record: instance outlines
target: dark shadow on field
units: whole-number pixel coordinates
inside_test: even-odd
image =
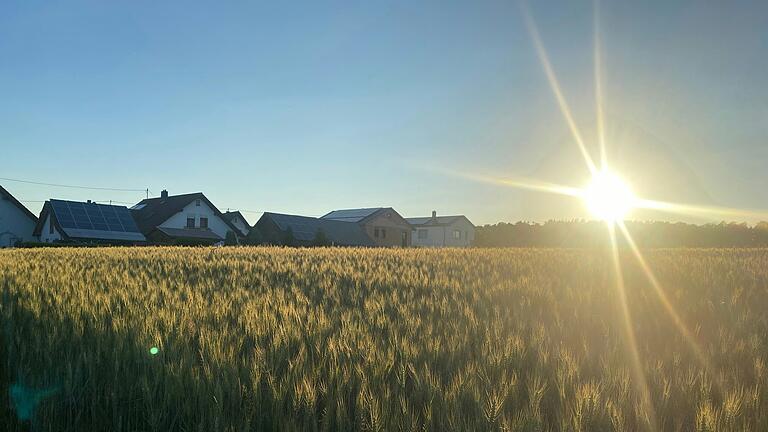
[[[108,388],[100,384],[102,376],[121,376],[127,380],[141,376],[162,377],[162,359],[151,358],[147,351],[137,346],[124,354],[124,370],[99,358],[106,353],[100,351],[98,339],[102,336],[92,328],[84,327],[77,337],[72,320],[52,322],[46,317],[46,327],[54,327],[63,331],[71,330],[66,338],[48,339],[35,314],[19,305],[4,293],[2,307],[3,330],[0,336],[0,424],[5,425],[8,431],[45,431],[114,430],[115,411],[119,409],[124,430],[153,430],[145,420],[151,418],[150,409],[139,399],[122,393],[120,388]],[[45,352],[37,351],[41,340],[45,341]],[[129,346],[133,342],[125,340],[124,345]]]
[[[183,424],[183,400],[164,400],[165,386],[190,387],[187,395],[197,395],[197,382],[167,370],[167,359],[162,351],[152,356],[149,346],[140,345],[135,339],[97,330],[93,325],[85,325],[77,331],[73,320],[61,320],[54,322],[47,316],[44,328],[33,312],[23,307],[4,293],[1,307],[3,327],[0,338],[0,422],[3,431],[15,432],[66,431],[163,431],[188,430],[199,425]],[[60,338],[47,338],[45,328],[57,328]],[[178,406],[178,411],[158,410],[157,401],[167,402],[162,406]],[[109,348],[121,347],[118,362]],[[45,346],[45,352],[36,351],[39,346]]]
[[[205,380],[187,372],[211,367],[200,357],[193,364],[179,365],[186,359],[174,355],[174,347],[167,344],[154,355],[150,351],[151,347],[139,343],[137,338],[98,329],[95,322],[80,327],[71,319],[54,320],[47,315],[44,325],[35,313],[24,307],[4,289],[0,306],[0,315],[3,326],[0,335],[0,430],[12,432],[74,431],[150,431],[283,430],[288,423],[290,429],[318,429],[318,425],[309,423],[308,419],[319,418],[333,400],[318,400],[312,410],[296,410],[290,397],[278,398],[266,377],[253,381],[238,364],[214,366],[220,376],[236,377],[238,383],[222,381],[217,394],[214,380]],[[360,392],[360,384],[356,379],[345,383],[346,394],[336,396],[344,399],[348,418],[357,420],[361,416],[356,410],[356,397]],[[244,364],[251,364],[246,353],[252,352],[258,341],[244,337],[240,351]],[[330,430],[361,430],[362,424],[336,424],[334,419],[329,419]],[[232,419],[253,421],[248,425],[229,423]],[[48,337],[46,329],[57,328],[57,337]],[[236,399],[230,396],[237,393],[245,393]],[[286,371],[282,369],[274,371],[278,375]]]

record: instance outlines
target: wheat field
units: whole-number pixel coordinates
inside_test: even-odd
[[[127,248],[0,250],[0,365],[0,422],[10,431],[102,431],[395,430],[646,431],[768,431],[768,370],[768,250],[646,250],[646,258],[679,318],[676,322],[628,251],[621,254],[625,290],[620,292],[608,250],[495,249],[442,250],[259,248]]]

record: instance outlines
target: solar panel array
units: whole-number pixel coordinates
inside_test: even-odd
[[[58,200],[51,200],[51,205],[59,225],[72,237],[81,237],[126,240],[144,240],[140,232],[127,207]]]
[[[295,239],[303,241],[310,241],[314,240],[317,234],[318,230],[322,230],[328,239],[334,243],[344,245],[372,245],[372,242],[364,232],[358,225],[353,223],[340,221],[274,213],[265,213],[278,227],[280,230],[285,231],[290,228]]]
[[[358,222],[363,219],[382,209],[380,208],[363,208],[361,209],[353,209],[335,210],[321,217],[325,219],[339,220],[351,222]]]

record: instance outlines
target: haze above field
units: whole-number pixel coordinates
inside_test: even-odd
[[[444,174],[451,171],[530,178],[583,187],[589,175],[554,99],[516,2],[357,4],[258,4],[202,5],[185,2],[50,2],[26,1],[0,4],[0,138],[3,162],[0,176],[44,182],[159,191],[165,187],[173,193],[204,191],[219,207],[319,215],[333,208],[391,205],[404,215],[464,213],[478,225],[500,221],[561,219],[586,216],[582,203],[576,200],[490,185]],[[604,3],[600,8],[607,143],[610,161],[639,195],[670,201],[753,209],[768,209],[767,137],[768,133],[768,5],[762,2],[685,2]],[[534,2],[530,8],[568,101],[591,149],[596,151],[592,44],[593,18],[592,2]],[[47,198],[140,201],[142,193],[82,191],[3,182],[36,213]],[[632,216],[701,221],[721,220],[640,213]],[[259,214],[246,213],[253,223]]]

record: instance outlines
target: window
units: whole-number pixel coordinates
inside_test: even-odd
[[[202,200],[198,199],[196,201],[196,206],[200,207],[199,206],[201,205],[201,201]]]
[[[453,233],[453,238],[457,240],[461,239],[461,231],[458,230],[454,230]]]
[[[379,230],[380,229],[376,228],[374,230],[374,237],[377,238],[379,237]]]
[[[237,218],[233,218],[232,222],[233,224],[237,224],[238,223],[238,219]]]
[[[427,239],[428,237],[428,230],[426,229],[419,229],[418,232],[418,238],[421,239]]]
[[[52,218],[49,218],[49,234],[54,234],[54,227]]]
[[[203,228],[208,228],[208,218],[202,217],[200,219],[200,227]]]
[[[382,238],[386,238],[386,230],[383,228],[381,228],[381,234]]]
[[[193,217],[188,217],[187,219],[186,228],[194,228],[195,226],[195,218]]]

